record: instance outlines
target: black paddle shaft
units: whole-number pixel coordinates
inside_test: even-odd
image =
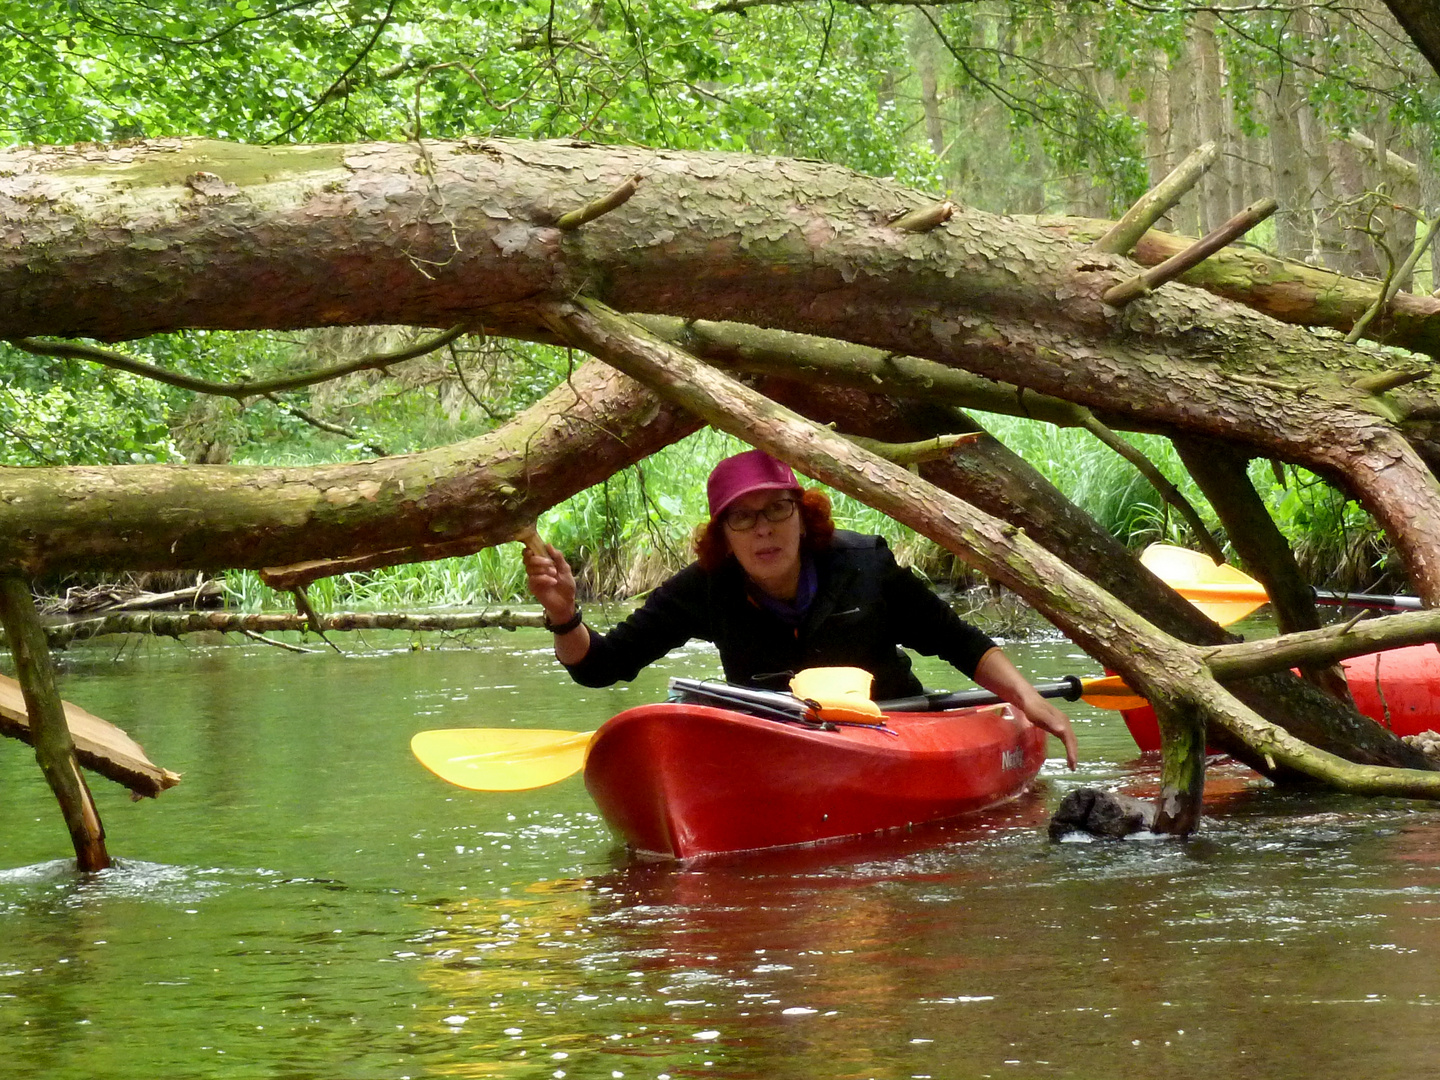
[[[1415,596],[1399,595],[1336,592],[1312,589],[1316,601],[1325,604],[1339,606],[1351,606],[1397,610],[1420,610],[1423,606],[1421,599]]]
[[[789,693],[748,688],[731,684],[672,677],[669,684],[672,695],[732,706],[743,706],[748,710],[763,710],[765,715],[777,719],[805,722],[811,720],[812,710],[809,703]],[[1001,703],[1003,699],[989,690],[976,689],[952,693],[940,691],[877,703],[883,712],[936,712],[975,706]],[[1083,695],[1083,682],[1072,674],[1054,683],[1038,684],[1034,687],[1042,697],[1075,701]]]
[[[1001,703],[1004,699],[989,690],[978,689],[958,692],[935,692],[877,703],[884,712],[913,712],[942,711],[967,707]],[[1076,701],[1082,696],[1084,687],[1079,677],[1071,675],[1053,683],[1036,684],[1035,688],[1041,697]]]

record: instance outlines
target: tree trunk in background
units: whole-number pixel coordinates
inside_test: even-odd
[[[1171,137],[1170,142],[1171,161],[1179,162],[1202,143],[1199,115],[1199,64],[1194,36],[1187,36],[1179,59],[1170,68]],[[1193,191],[1170,212],[1177,232],[1192,236],[1201,235],[1201,217],[1200,202]]]
[[[1312,253],[1309,170],[1303,142],[1300,115],[1304,107],[1292,74],[1288,73],[1272,87],[1271,98],[1273,105],[1270,123],[1269,146],[1272,165],[1273,194],[1279,205],[1275,220],[1277,253],[1283,258],[1302,260]]]
[[[1342,274],[1350,272],[1349,243],[1339,212],[1343,189],[1330,155],[1331,135],[1306,101],[1299,112],[1302,137],[1307,163],[1310,245],[1308,259]]]
[[[1171,130],[1170,80],[1166,56],[1162,51],[1153,55],[1151,64],[1145,69],[1141,77],[1145,90],[1143,105],[1146,128],[1146,151],[1150,186],[1153,187],[1166,177],[1177,162],[1170,152]],[[1167,212],[1162,222],[1171,222],[1171,214]]]
[[[1196,64],[1198,144],[1213,141],[1219,149],[1219,157],[1201,180],[1198,188],[1200,211],[1200,233],[1216,229],[1233,215],[1232,204],[1233,197],[1231,171],[1235,150],[1230,121],[1230,104],[1226,90],[1222,60],[1214,33],[1215,16],[1204,13],[1196,19],[1192,36]]]
[[[933,28],[916,12],[911,23],[912,57],[918,73],[921,89],[921,100],[927,137],[937,159],[943,155],[945,148],[945,137],[939,95],[939,81],[936,56],[937,44]]]

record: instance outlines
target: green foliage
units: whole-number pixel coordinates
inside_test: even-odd
[[[37,357],[0,342],[0,465],[16,466],[150,463],[175,459],[167,421],[174,396],[150,380],[77,362]]]
[[[1196,544],[1186,525],[1135,467],[1081,428],[1058,428],[1035,421],[1010,416],[979,414],[977,418],[1011,450],[1022,457],[1066,496],[1112,534],[1138,549],[1155,542]],[[1121,432],[1195,506],[1212,533],[1220,531],[1212,510],[1184,467],[1169,440],[1159,436]]]

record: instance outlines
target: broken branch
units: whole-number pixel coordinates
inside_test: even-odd
[[[854,435],[845,436],[851,441],[873,453],[903,467],[908,467],[946,456],[958,446],[976,441],[985,435],[983,431],[958,434],[942,435],[929,439],[906,443],[891,443]]]
[[[1107,291],[1103,297],[1104,302],[1114,307],[1122,307],[1189,270],[1273,214],[1278,205],[1274,199],[1265,199],[1255,203],[1183,251],[1162,263]]]
[[[947,221],[953,216],[955,206],[951,201],[947,200],[908,212],[890,223],[892,228],[913,233],[922,233],[931,231]]]
[[[555,227],[563,231],[572,231],[622,205],[632,197],[642,179],[641,175],[635,174],[607,194],[577,209],[563,215],[555,222]]]
[[[1211,140],[1198,148],[1185,158],[1175,169],[1131,207],[1120,220],[1093,245],[1093,251],[1121,255],[1129,253],[1142,236],[1194,186],[1219,156],[1218,144]]]
[[[1302,631],[1267,640],[1212,647],[1204,653],[1204,661],[1218,680],[1228,681],[1285,669],[1304,664],[1331,663],[1354,656],[1401,647],[1440,641],[1440,609],[1387,615],[1314,630]]]
[[[1355,343],[1363,336],[1371,321],[1384,310],[1398,292],[1401,284],[1409,278],[1420,258],[1433,241],[1440,222],[1440,214],[1428,221],[1424,234],[1416,243],[1400,268],[1392,273],[1381,293],[1355,324],[1346,338],[1347,343]]]

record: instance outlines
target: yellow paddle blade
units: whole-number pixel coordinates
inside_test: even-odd
[[[473,790],[516,791],[549,785],[576,773],[583,767],[589,744],[594,733],[536,729],[493,729],[471,728],[421,731],[412,738],[411,749],[420,763],[441,778],[457,786]]]
[[[1142,708],[1149,704],[1146,699],[1135,694],[1119,675],[1083,680],[1081,700],[1096,707],[1119,711]]]
[[[1142,564],[1187,599],[1215,622],[1223,626],[1243,619],[1268,601],[1268,596],[1261,584],[1229,564],[1216,564],[1205,554],[1165,544],[1151,544],[1141,556]]]

